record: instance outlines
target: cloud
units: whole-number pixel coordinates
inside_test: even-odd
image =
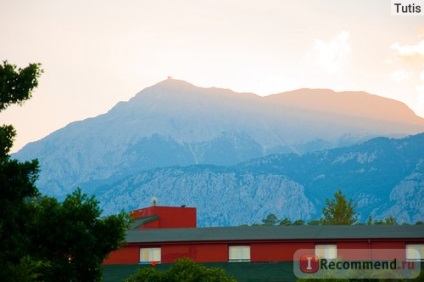
[[[347,61],[349,55],[351,51],[349,40],[350,34],[346,31],[342,31],[339,35],[327,42],[325,42],[322,40],[315,40],[314,47],[306,53],[307,58],[322,68],[326,71],[331,74],[338,72],[341,68]]]
[[[414,45],[403,45],[403,46],[398,43],[395,43],[390,47],[396,50],[399,56],[404,57],[419,57],[423,59],[424,59],[424,40],[423,40],[418,43]]]
[[[424,71],[422,71],[419,76],[419,79],[424,82]]]
[[[417,99],[417,103],[416,107],[419,109],[421,109],[421,113],[423,109],[424,111],[424,83],[417,86],[416,87],[417,95],[418,93]]]
[[[422,71],[419,76],[419,79],[421,83],[416,87],[416,89],[419,95],[419,102],[424,105],[424,71]]]
[[[403,88],[404,97],[410,100],[410,105],[414,110],[422,115],[424,108],[424,41],[420,37],[415,43],[402,45],[397,42],[389,46],[392,51],[392,57],[385,61],[392,69],[389,75],[390,79],[394,82],[397,83],[406,82],[398,86]]]
[[[411,79],[410,78],[410,73],[403,69],[399,69],[401,70],[397,70],[391,73],[390,76],[394,81],[398,83],[403,81]]]
[[[422,100],[423,103],[424,101],[424,84],[423,84],[416,86],[416,89],[419,95],[419,98],[423,99]]]
[[[399,82],[403,81],[408,80],[414,85],[420,99],[424,99],[424,67],[423,63],[424,59],[424,40],[422,40],[417,43],[410,45],[400,45],[399,43],[395,43],[390,46],[396,53],[397,61],[395,57],[395,61],[399,69],[391,73],[390,76],[395,82]]]

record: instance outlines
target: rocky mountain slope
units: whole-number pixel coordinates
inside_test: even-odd
[[[228,166],[251,159],[273,154],[294,153],[298,155],[308,152],[353,144],[378,136],[403,136],[424,131],[424,119],[418,117],[402,103],[362,92],[345,92],[337,93],[330,90],[317,90],[305,89],[263,97],[247,93],[236,93],[230,90],[214,88],[200,88],[183,81],[169,79],[143,90],[127,102],[120,102],[107,113],[96,117],[72,123],[37,142],[30,143],[13,156],[21,160],[39,158],[41,169],[38,185],[41,192],[61,198],[78,186],[96,194],[102,185],[151,169],[176,165],[181,166],[204,164]]]
[[[173,167],[144,171],[100,187],[100,199],[105,213],[113,213],[122,209],[129,210],[149,205],[149,199],[155,195],[159,200],[159,204],[168,205],[185,205],[198,207],[198,225],[203,226],[220,226],[258,223],[270,213],[276,214],[279,218],[302,219],[306,221],[320,217],[326,198],[332,198],[333,194],[339,189],[356,203],[356,208],[360,215],[360,221],[365,222],[370,214],[375,219],[383,219],[392,215],[400,222],[411,222],[424,221],[424,154],[424,133],[400,139],[377,138],[358,145],[304,154],[300,156],[295,154],[273,155],[248,161],[232,166],[213,166],[199,165],[184,167]]]

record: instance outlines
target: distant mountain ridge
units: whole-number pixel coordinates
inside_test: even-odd
[[[141,172],[103,186],[100,198],[105,213],[113,213],[121,209],[129,210],[148,205],[148,201],[153,195],[158,198],[161,205],[185,205],[198,207],[198,225],[203,226],[225,226],[258,223],[270,213],[274,213],[281,219],[286,217],[292,220],[301,219],[306,221],[322,217],[322,210],[326,198],[332,198],[334,193],[340,188],[348,198],[353,198],[361,222],[365,222],[370,214],[374,220],[393,216],[401,223],[406,222],[413,223],[424,220],[424,137],[424,133],[400,139],[376,138],[358,145],[309,153],[300,156],[295,154],[273,155],[247,161],[236,165],[227,167],[206,165],[162,168]]]
[[[169,79],[143,90],[127,102],[120,102],[107,113],[96,117],[72,123],[37,142],[30,143],[13,156],[19,160],[39,158],[41,171],[37,184],[42,192],[61,198],[78,186],[96,194],[102,185],[154,168],[203,164],[226,166],[271,154],[293,153],[297,154],[355,144],[379,136],[402,136],[424,132],[424,119],[418,117],[402,103],[392,100],[360,92],[336,93],[330,90],[302,90],[262,97],[249,93],[237,93],[226,89],[197,87],[184,81]],[[358,102],[352,103],[353,97],[360,97]],[[313,99],[314,95],[319,95],[320,99]]]
[[[377,120],[384,120],[403,123],[422,125],[422,118],[418,117],[407,105],[395,100],[359,91],[347,91],[339,93],[326,89],[300,89],[293,91],[267,96],[266,98],[274,102],[283,104],[287,106],[294,107],[299,109],[329,113],[333,113],[346,116],[361,117],[366,117]]]

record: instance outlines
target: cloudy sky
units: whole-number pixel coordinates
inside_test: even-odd
[[[172,76],[202,87],[214,86],[266,95],[302,88],[330,88],[338,91],[349,90],[361,90],[402,101],[424,118],[424,16],[391,16],[391,0],[370,1],[364,0],[266,0],[89,0],[0,0],[0,58],[23,68],[30,62],[41,62],[44,72],[34,96],[21,107],[12,106],[0,114],[0,123],[13,124],[18,131],[14,152],[30,141],[37,140],[73,121],[95,116],[106,112],[119,101],[127,100],[143,89]]]

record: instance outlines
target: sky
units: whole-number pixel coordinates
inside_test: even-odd
[[[391,15],[391,0],[266,0],[89,0],[0,0],[0,59],[23,68],[30,63],[41,63],[44,70],[32,98],[20,106],[12,106],[0,113],[0,124],[14,124],[18,134],[12,151],[16,152],[27,143],[38,140],[74,121],[81,120],[105,113],[119,101],[126,101],[143,89],[164,80],[169,76],[186,81],[198,86],[228,88],[238,92],[252,92],[262,96],[303,88],[327,88],[339,91],[364,91],[404,102],[418,115],[424,118],[424,16],[408,15]]]

